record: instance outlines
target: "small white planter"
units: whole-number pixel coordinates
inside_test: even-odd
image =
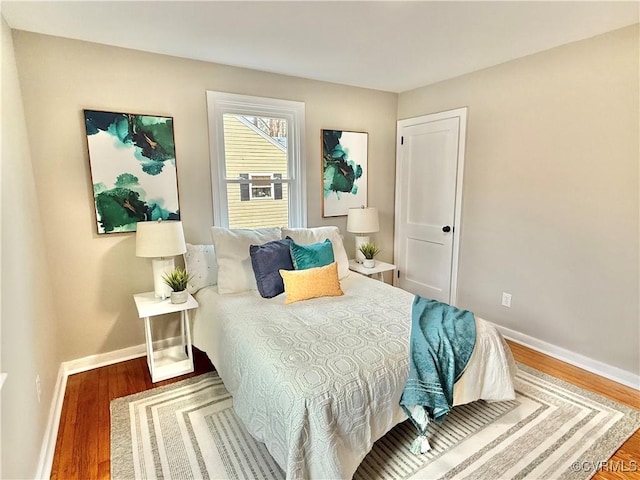
[[[374,268],[375,266],[375,259],[364,259],[362,265],[365,268]]]
[[[185,303],[188,299],[188,295],[189,295],[187,290],[183,290],[178,292],[172,291],[170,295],[170,299],[172,304],[180,304]]]

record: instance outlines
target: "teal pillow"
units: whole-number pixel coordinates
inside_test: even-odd
[[[332,243],[328,238],[323,242],[307,245],[302,245],[292,242],[290,246],[291,256],[294,268],[297,270],[303,270],[311,268],[326,266],[334,262],[334,256]]]

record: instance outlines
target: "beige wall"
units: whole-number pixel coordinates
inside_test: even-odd
[[[82,109],[88,108],[174,116],[180,204],[187,242],[210,243],[209,228],[213,223],[205,90],[213,90],[302,101],[306,104],[306,141],[308,220],[310,226],[335,224],[345,231],[346,217],[325,219],[321,217],[321,164],[320,129],[331,128],[369,132],[369,204],[380,208],[382,232],[375,237],[384,250],[382,259],[391,260],[393,235],[394,155],[397,95],[284,76],[16,31],[14,39],[36,182],[49,263],[56,276],[51,288],[56,301],[58,341],[63,359],[68,360],[143,343],[142,324],[137,318],[131,294],[152,289],[151,262],[134,256],[134,234],[97,235]],[[353,255],[353,236],[347,236],[345,243]]]
[[[51,284],[45,254],[42,219],[39,213],[34,176],[35,165],[30,155],[21,94],[10,29],[2,18],[2,41],[1,152],[2,157],[1,202],[2,287],[1,294],[1,371],[9,373],[1,392],[1,462],[0,479],[19,479],[34,478],[47,423],[57,374],[61,359],[58,353],[57,321],[52,299]],[[38,403],[35,380],[40,375],[42,390],[41,402]],[[66,283],[65,279],[58,277],[58,283]]]
[[[338,225],[344,232],[345,218],[321,218],[320,129],[331,128],[369,132],[369,204],[380,209],[382,229],[374,238],[383,247],[382,260],[392,261],[395,120],[468,105],[469,109],[458,303],[501,325],[638,374],[638,289],[638,104],[638,26],[559,48],[422,89],[397,95],[14,31],[15,59],[9,29],[2,21],[2,370],[10,373],[2,392],[2,478],[33,478],[59,362],[143,343],[142,324],[136,317],[131,294],[152,289],[150,262],[134,257],[134,234],[97,236],[82,111],[87,108],[174,116],[181,208],[188,242],[208,243],[212,217],[205,90],[215,90],[303,101],[306,105],[306,142],[309,225]],[[508,310],[499,306],[501,291],[513,293],[513,307]],[[43,399],[38,405],[35,393],[35,374],[42,377]],[[353,236],[347,235],[345,245],[353,255]]]
[[[632,27],[428,87],[397,95],[16,31],[14,41],[30,144],[32,168],[41,218],[29,227],[43,233],[48,266],[57,275],[47,290],[55,298],[55,309],[36,301],[31,308],[57,312],[57,316],[43,315],[48,334],[56,335],[61,360],[68,360],[143,343],[142,325],[136,316],[131,294],[152,289],[150,262],[135,257],[133,234],[97,235],[82,113],[87,108],[174,116],[181,208],[188,242],[208,243],[212,217],[205,91],[214,90],[303,101],[306,105],[306,146],[309,225],[338,225],[344,232],[345,218],[321,218],[320,129],[331,128],[369,132],[369,204],[380,208],[382,229],[374,238],[383,247],[382,260],[392,261],[396,120],[462,106],[469,106],[459,291],[461,304],[502,325],[637,374],[638,370],[638,29]],[[501,291],[513,293],[513,306],[509,311],[499,306]],[[353,236],[347,235],[345,245],[353,255]],[[22,169],[30,163],[14,154]]]
[[[637,25],[399,95],[398,116],[402,119],[464,106],[469,107],[459,279],[459,304],[500,325],[636,374],[640,373],[639,322],[639,41]],[[510,310],[500,306],[502,291],[514,294]]]

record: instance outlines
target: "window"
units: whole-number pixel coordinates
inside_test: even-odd
[[[250,194],[252,200],[257,199],[274,199],[274,191],[273,186],[271,182],[271,176],[265,175],[251,175],[251,187]]]
[[[301,227],[306,226],[306,204],[304,166],[302,161],[304,122],[304,103],[257,97],[252,97],[208,91],[207,96],[210,136],[210,151],[213,197],[214,224],[230,228],[253,228],[278,226]]]
[[[274,173],[272,174],[256,174],[252,173],[246,174],[239,174],[239,178],[248,182],[240,184],[240,201],[248,201],[258,199],[268,199],[283,200],[282,189],[282,183],[272,181],[282,179],[282,175]]]

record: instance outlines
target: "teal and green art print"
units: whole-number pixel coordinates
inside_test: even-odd
[[[95,205],[98,233],[108,233],[136,231],[137,223],[143,221],[180,220],[173,125],[173,119],[168,117],[84,110],[84,114]]]
[[[347,215],[349,208],[355,208],[367,205],[367,159],[368,137],[367,133],[336,130],[322,130],[323,191],[323,217],[330,217]]]

